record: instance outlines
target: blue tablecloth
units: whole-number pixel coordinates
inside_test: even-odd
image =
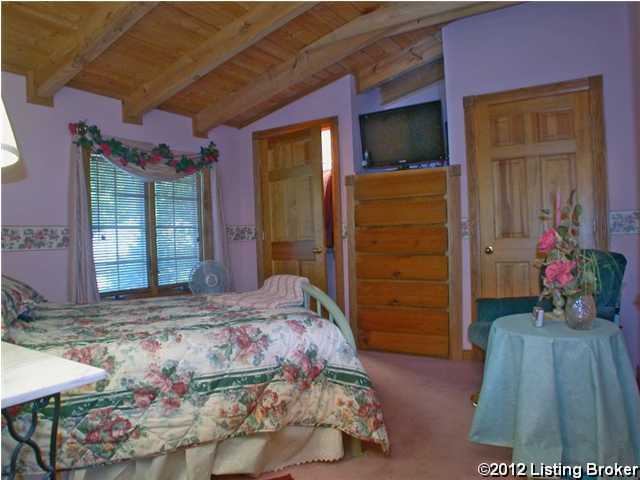
[[[591,331],[578,331],[570,329],[565,322],[546,321],[544,327],[536,328],[532,323],[530,313],[503,317],[495,321],[491,329],[480,396],[469,437],[473,442],[513,448],[513,461],[549,465],[560,462],[564,465],[586,465],[589,461],[601,465],[623,464],[640,465],[640,398],[632,367],[620,329],[613,322],[597,319]]]

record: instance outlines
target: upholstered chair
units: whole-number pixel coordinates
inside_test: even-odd
[[[597,250],[583,250],[588,254],[593,253],[596,257],[600,281],[600,290],[595,299],[597,308],[597,317],[618,323],[622,281],[627,262],[626,258],[622,254]],[[496,298],[481,298],[477,300],[477,319],[469,326],[468,333],[471,343],[486,352],[492,322],[498,318],[507,315],[522,313],[530,313],[538,303],[538,297]],[[540,304],[546,311],[551,310],[551,302],[546,299]]]

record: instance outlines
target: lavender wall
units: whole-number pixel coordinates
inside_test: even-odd
[[[634,210],[640,207],[639,168],[635,139],[639,132],[633,113],[634,86],[632,82],[631,59],[630,17],[632,5],[628,3],[586,3],[530,3],[459,21],[445,27],[443,32],[447,105],[449,113],[449,133],[451,162],[463,165],[463,180],[466,184],[463,97],[602,74],[604,78],[604,93],[610,210]],[[623,293],[622,322],[630,351],[637,365],[640,348],[638,341],[638,320],[640,313],[634,302],[640,286],[640,238],[636,235],[612,235],[610,249],[626,254],[629,261]],[[464,316],[468,323],[470,302],[469,244],[467,240],[464,245]],[[467,211],[466,189],[463,189],[463,217]]]
[[[205,141],[191,136],[191,122],[189,118],[155,110],[146,115],[143,127],[121,123],[121,106],[119,101],[68,88],[63,89],[55,96],[55,109],[26,103],[24,77],[2,72],[2,96],[12,120],[28,175],[23,181],[2,185],[2,225],[68,225],[69,156],[70,138],[67,128],[69,122],[84,120],[98,125],[104,133],[131,139],[155,143],[164,142],[179,150],[196,151]],[[2,251],[2,272],[23,280],[32,285],[52,301],[65,301],[67,297],[68,259],[67,250],[36,250],[32,251]],[[221,159],[228,157],[229,145],[224,130],[213,132],[213,136],[221,151]]]
[[[634,2],[630,8],[631,12],[630,19],[630,40],[632,51],[632,57],[631,64],[633,68],[633,79],[632,88],[635,95],[635,132],[634,136],[636,141],[636,193],[640,188],[640,2]],[[636,284],[635,292],[631,292],[631,295],[635,295],[635,306],[640,309],[640,246],[636,243],[637,261],[634,267],[636,270]],[[640,353],[640,325],[636,326],[636,360],[639,361]],[[640,323],[640,319],[636,317],[636,322]]]

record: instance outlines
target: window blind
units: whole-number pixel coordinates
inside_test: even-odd
[[[199,263],[201,250],[200,246],[201,238],[200,211],[201,205],[199,184],[201,174],[187,176],[174,182],[155,182],[156,241],[156,248],[158,271],[158,285],[162,286],[185,282],[189,280],[193,267]]]
[[[100,155],[92,155],[90,161],[90,176],[92,235],[96,274],[99,292],[104,293],[149,287],[148,271],[147,224],[145,204],[145,182],[117,168]]]

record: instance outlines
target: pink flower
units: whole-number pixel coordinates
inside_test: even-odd
[[[165,413],[169,413],[174,410],[180,407],[181,403],[180,399],[179,398],[171,397],[167,397],[162,399],[162,404],[165,409]]]
[[[68,126],[69,131],[71,135],[76,135],[77,133],[77,124],[75,123],[69,123]]]
[[[95,444],[100,442],[101,438],[100,432],[96,428],[96,430],[89,431],[85,437],[85,442],[91,444]]]
[[[156,394],[152,390],[144,389],[134,391],[134,401],[137,407],[146,408],[152,403],[155,398]]]
[[[195,166],[191,165],[187,167],[184,169],[185,174],[190,175],[197,172],[198,170]]]
[[[115,441],[119,441],[128,439],[128,433],[132,426],[130,421],[122,417],[118,417],[111,423],[109,431],[109,436],[110,440]]]
[[[160,348],[160,346],[161,346],[159,341],[155,339],[146,339],[141,342],[141,347],[145,350],[153,353],[157,352]]]
[[[543,233],[540,237],[538,241],[538,250],[543,253],[547,253],[551,251],[555,247],[557,242],[558,236],[557,232],[552,227]]]
[[[283,376],[288,383],[295,383],[300,373],[298,368],[291,364],[285,364],[282,368],[282,372]]]
[[[236,338],[236,343],[238,347],[242,350],[246,350],[247,349],[251,346],[252,342],[251,338],[248,336],[246,332],[242,331],[241,331]]]
[[[178,382],[174,384],[173,383],[172,388],[173,392],[177,394],[178,396],[182,396],[187,392],[188,388],[187,384],[183,382]]]
[[[162,161],[162,157],[158,154],[152,154],[149,160],[151,163],[156,164],[161,162]]]
[[[172,383],[163,373],[160,368],[157,364],[151,364],[149,368],[144,377],[149,380],[151,384],[158,388],[161,391],[166,393],[172,390]]]
[[[112,150],[110,146],[106,143],[102,143],[100,146],[100,148],[102,152],[105,156],[109,156],[112,154]]]
[[[576,265],[576,261],[557,260],[548,264],[545,270],[545,279],[550,284],[555,283],[558,287],[563,287],[570,283],[574,278],[572,272]]]
[[[306,328],[302,322],[295,320],[288,320],[287,323],[288,327],[294,332],[299,335],[305,334]]]

